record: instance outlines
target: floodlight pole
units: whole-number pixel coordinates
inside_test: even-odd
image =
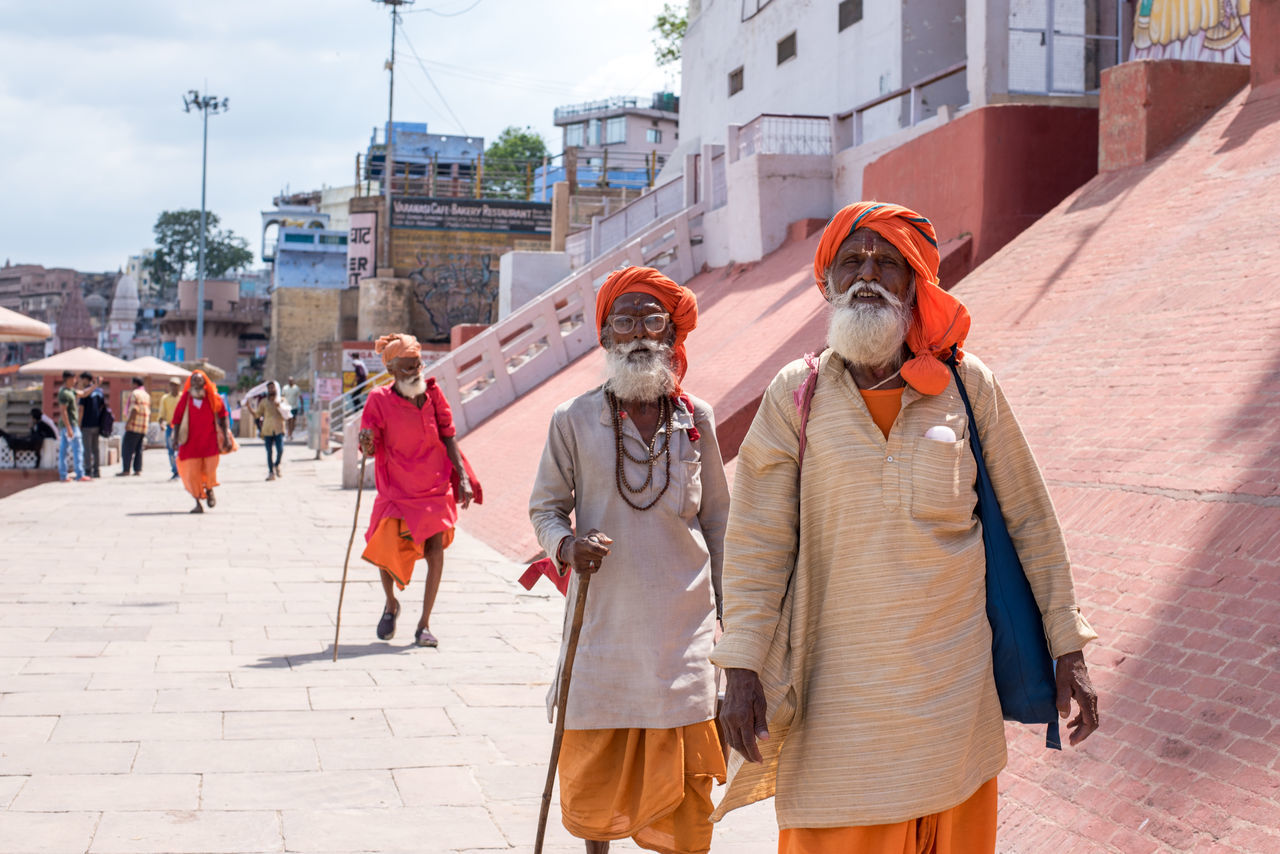
[[[412,4],[415,0],[373,0],[390,8],[391,16],[391,39],[390,58],[386,65],[389,75],[388,120],[385,136],[385,145],[386,151],[384,159],[383,191],[385,199],[385,223],[383,243],[383,259],[386,267],[392,267],[391,248],[392,186],[395,166],[393,110],[394,106],[394,73],[396,38],[396,29],[399,6]]]
[[[190,90],[184,97],[184,108],[188,113],[194,108],[201,112],[203,128],[202,159],[201,202],[199,230],[199,245],[196,320],[196,350],[195,357],[197,361],[203,360],[205,289],[206,235],[207,143],[208,117],[210,113],[225,112],[229,107],[229,99],[221,99],[201,93],[196,90]]]

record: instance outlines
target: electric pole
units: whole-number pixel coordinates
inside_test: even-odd
[[[393,111],[394,107],[394,68],[395,62],[396,28],[399,21],[398,7],[412,4],[415,0],[372,0],[390,8],[391,26],[391,38],[390,59],[384,64],[389,73],[388,120],[385,135],[385,146],[384,169],[382,187],[385,200],[385,226],[383,232],[383,253],[384,265],[388,268],[392,267],[391,249],[391,229],[393,182],[395,164]]]
[[[206,236],[206,196],[208,119],[209,115],[227,111],[229,107],[229,98],[220,99],[193,89],[183,96],[184,108],[188,113],[195,109],[201,111],[203,124],[201,201],[199,229],[199,244],[196,331],[196,361],[203,360]]]

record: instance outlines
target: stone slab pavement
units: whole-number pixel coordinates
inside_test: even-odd
[[[267,484],[261,444],[251,442],[222,461],[217,508],[201,516],[187,515],[192,501],[169,475],[163,452],[147,451],[143,476],[40,485],[0,501],[0,852],[122,854],[153,852],[438,852],[531,851],[551,735],[542,706],[558,644],[564,601],[550,588],[527,594],[515,581],[522,569],[463,532],[450,549],[432,628],[443,644],[438,651],[412,647],[421,581],[403,595],[404,620],[391,643],[375,640],[382,595],[372,569],[354,555],[346,593],[339,660],[331,662],[335,610],[356,493],[339,489],[339,459],[315,461],[303,446],[287,445],[283,479]],[[717,827],[714,852],[761,854],[777,850],[771,802],[734,813]],[[561,826],[555,804],[548,834],[548,853],[584,850]],[[364,494],[361,532],[373,500]],[[613,846],[616,851],[639,850],[626,840]],[[492,474],[485,486],[504,488]]]

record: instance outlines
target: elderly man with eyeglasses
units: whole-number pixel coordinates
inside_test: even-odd
[[[530,502],[530,515],[540,541],[563,579],[569,570],[594,574],[573,667],[559,767],[562,819],[567,830],[585,841],[589,854],[608,851],[610,840],[631,837],[643,848],[674,854],[700,854],[710,849],[713,780],[724,778],[725,764],[714,722],[716,691],[710,656],[719,612],[722,545],[730,500],[710,406],[683,393],[680,384],[687,367],[684,340],[697,322],[695,295],[652,268],[631,267],[612,274],[598,293],[595,319],[609,374],[606,383],[556,408]],[[575,605],[571,594],[566,607],[566,630]],[[548,697],[549,708],[559,690],[554,683]],[[558,674],[566,656],[563,641]]]

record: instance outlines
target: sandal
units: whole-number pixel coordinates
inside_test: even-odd
[[[438,639],[425,627],[415,630],[415,645],[419,647],[438,648]]]
[[[376,632],[378,639],[383,640],[389,640],[394,637],[396,626],[396,622],[400,609],[397,603],[396,611],[384,611],[378,624]]]
[[[206,491],[206,502],[209,508],[212,508],[216,506],[216,499],[212,488],[208,488]]]

